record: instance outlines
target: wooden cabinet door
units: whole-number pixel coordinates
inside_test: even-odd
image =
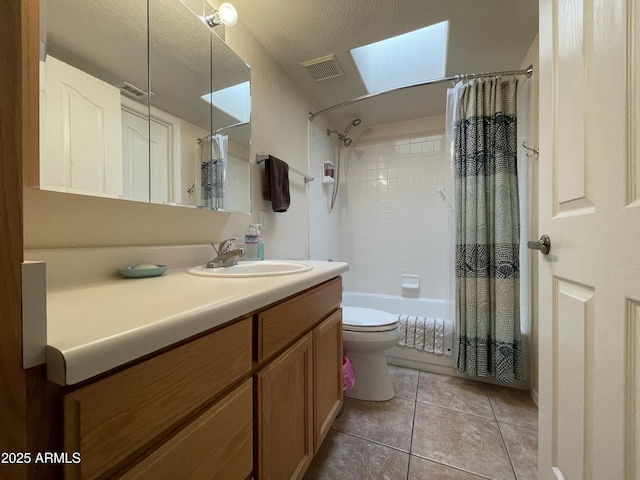
[[[252,381],[249,379],[207,410],[200,416],[123,476],[121,480],[139,480],[150,479],[159,480],[200,479],[223,480],[245,480],[252,471],[253,463],[252,435],[253,431]]]
[[[258,430],[258,477],[262,480],[281,480],[302,478],[313,456],[313,389],[312,332],[309,332],[281,355],[257,374]]]
[[[130,463],[152,444],[157,443],[182,421],[239,379],[249,375],[252,367],[251,358],[252,326],[250,317],[190,342],[67,394],[64,399],[64,451],[82,453],[82,463],[65,465],[65,480],[107,478],[113,473]]]
[[[341,408],[343,400],[342,369],[343,348],[342,343],[342,311],[338,310],[313,330],[314,354],[314,398],[315,402],[314,415],[314,454],[318,451],[332,424]]]

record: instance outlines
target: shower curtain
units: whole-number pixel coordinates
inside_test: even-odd
[[[456,197],[456,323],[458,338],[457,370],[472,376],[494,376],[499,382],[507,383],[524,379],[524,363],[520,327],[519,282],[519,206],[517,168],[516,78],[505,79],[499,78],[477,79],[457,88],[453,145]]]
[[[200,150],[201,206],[210,209],[221,209],[225,207],[224,203],[226,194],[225,181],[225,176],[227,160],[227,154],[228,136],[223,134],[215,134],[198,140]]]

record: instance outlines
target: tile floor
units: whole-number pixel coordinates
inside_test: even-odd
[[[305,476],[306,480],[324,479],[333,480],[481,480],[537,480],[537,409],[528,392],[442,375],[428,373],[406,368],[389,366],[397,396],[388,402],[368,402],[345,398],[344,412],[336,421]]]

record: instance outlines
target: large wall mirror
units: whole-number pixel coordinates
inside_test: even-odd
[[[251,211],[250,172],[250,67],[179,0],[123,0],[103,2],[80,0],[44,0],[41,4],[42,20],[41,75],[40,80],[41,102],[40,189],[226,211],[247,212]]]

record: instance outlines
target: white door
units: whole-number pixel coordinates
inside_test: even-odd
[[[149,177],[151,190],[150,195],[150,201],[153,203],[174,203],[172,188],[172,165],[173,161],[171,157],[173,150],[171,125],[157,120],[152,117],[150,125],[151,131],[150,154],[150,175]]]
[[[147,116],[139,114],[135,111],[123,108],[122,111],[122,122],[123,162],[123,185],[124,197],[128,199],[148,202],[150,200],[149,193],[149,124]]]
[[[539,479],[640,480],[640,282],[640,43],[640,8],[635,0],[540,0],[540,147],[539,232],[550,236],[551,254],[539,257]]]
[[[173,124],[152,117],[150,125],[147,114],[142,110],[140,104],[134,106],[132,102],[123,97],[122,120],[123,166],[123,186],[125,198],[156,203],[170,203],[174,201],[171,185],[172,179],[171,167],[173,160]],[[151,144],[149,140],[149,126],[151,130]]]
[[[41,86],[41,125],[44,130],[41,145],[40,188],[78,193],[119,197],[122,193],[122,175],[120,103],[120,94],[118,89],[49,55],[43,67],[44,82]]]

